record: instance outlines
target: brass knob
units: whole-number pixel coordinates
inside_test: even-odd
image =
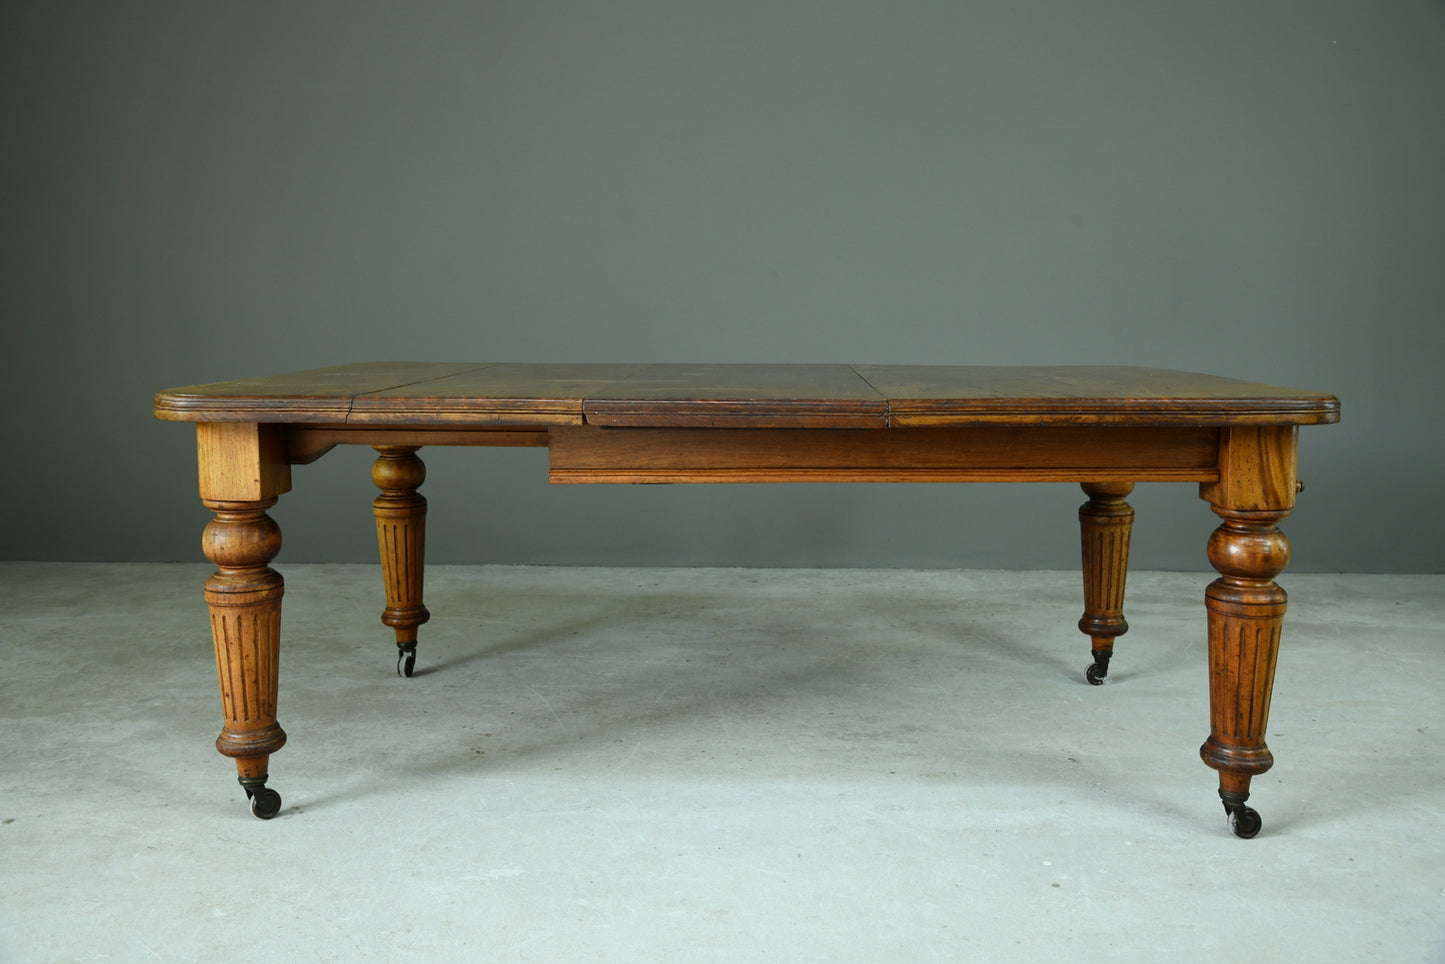
[[[1305,491],[1305,481],[1297,479],[1296,484],[1296,492],[1301,493]]]

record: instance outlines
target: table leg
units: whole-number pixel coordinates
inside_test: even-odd
[[[1286,592],[1273,581],[1290,563],[1290,544],[1276,524],[1292,510],[1296,488],[1296,430],[1288,426],[1225,430],[1221,438],[1220,482],[1202,485],[1201,493],[1222,521],[1208,542],[1208,559],[1220,575],[1206,590],[1211,732],[1199,751],[1205,763],[1219,772],[1219,795],[1236,836],[1254,837],[1262,827],[1259,814],[1247,805],[1252,776],[1268,771],[1274,760],[1265,740],[1278,648],[1287,602]]]
[[[246,423],[197,423],[197,441],[200,497],[216,515],[203,532],[202,549],[218,569],[205,582],[224,717],[223,729],[215,744],[220,753],[234,759],[239,779],[256,817],[271,818],[281,809],[280,795],[267,787],[269,755],[283,747],[287,737],[276,720],[279,673],[280,618],[284,581],[268,564],[281,549],[281,530],[266,512],[291,485],[284,426]]]
[[[1267,771],[1274,763],[1265,738],[1280,635],[1287,604],[1287,594],[1273,580],[1289,562],[1289,542],[1275,524],[1288,513],[1281,511],[1242,512],[1215,508],[1224,520],[1211,537],[1208,549],[1211,563],[1221,575],[1206,590],[1210,679],[1211,735],[1201,748],[1203,761],[1220,772],[1220,796],[1236,835],[1252,838],[1261,827],[1257,812],[1246,806],[1252,776]]]
[[[1078,625],[1080,630],[1091,638],[1093,662],[1086,670],[1086,678],[1090,684],[1099,685],[1105,683],[1115,638],[1127,632],[1128,626],[1122,611],[1127,573],[1130,538],[1135,510],[1124,500],[1134,487],[1133,482],[1084,482],[1081,486],[1090,499],[1079,508],[1085,609]]]
[[[279,673],[280,616],[284,584],[281,575],[267,565],[282,545],[279,527],[264,511],[276,502],[275,497],[256,502],[203,501],[216,514],[203,533],[203,551],[218,568],[205,582],[205,597],[209,608],[224,718],[223,730],[215,743],[219,752],[235,759],[239,779],[255,815],[267,820],[279,811],[282,799],[274,790],[267,788],[269,755],[284,746],[286,735],[276,720]]]
[[[387,604],[380,621],[394,629],[398,651],[397,674],[411,677],[415,665],[418,627],[431,617],[423,602],[423,593],[426,499],[416,491],[425,479],[425,465],[416,455],[419,446],[374,446],[379,455],[372,468],[372,479],[381,492],[373,504]]]

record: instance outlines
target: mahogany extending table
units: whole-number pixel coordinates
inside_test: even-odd
[[[412,675],[419,628],[430,616],[422,600],[425,515],[423,445],[543,446],[549,449],[549,480],[560,483],[753,482],[1076,482],[1088,497],[1080,509],[1084,610],[1078,628],[1092,640],[1088,682],[1104,682],[1116,638],[1127,631],[1123,603],[1133,510],[1125,500],[1137,481],[1193,482],[1222,521],[1207,541],[1207,557],[1219,575],[1206,590],[1210,732],[1199,753],[1219,774],[1219,794],[1235,835],[1252,838],[1260,829],[1260,815],[1247,804],[1251,778],[1273,765],[1265,734],[1286,595],[1273,579],[1289,564],[1289,544],[1277,524],[1295,505],[1298,426],[1338,422],[1339,402],[1330,395],[1205,375],[1137,367],[1091,367],[430,363],[388,362],[349,365],[165,390],[153,398],[156,418],[196,423],[201,500],[216,515],[203,531],[203,552],[218,569],[205,582],[224,717],[216,748],[234,761],[253,814],[266,819],[280,811],[280,796],[267,784],[269,758],[287,739],[276,718],[283,577],[268,565],[281,548],[281,531],[266,512],[291,486],[291,466],[311,463],[340,443],[373,446],[374,507],[386,600],[381,622],[395,631],[399,674]]]

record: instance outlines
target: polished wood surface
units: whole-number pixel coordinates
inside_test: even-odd
[[[1338,420],[1338,401],[1332,396],[1202,374],[1150,368],[1095,366],[1013,367],[979,366],[860,366],[857,371],[890,399],[890,422],[895,425],[947,425],[989,422],[1044,424],[1319,424]]]
[[[371,363],[171,389],[155,395],[154,409],[157,418],[181,421],[238,421],[368,425],[471,426],[505,425],[730,426],[825,428],[1007,424],[1319,424],[1338,420],[1338,402],[1333,396],[1200,374],[1131,367],[1056,367],[777,365]]]
[[[375,446],[376,522],[386,599],[381,621],[394,630],[401,674],[411,675],[419,628],[430,616],[423,602],[426,499],[417,492],[426,475],[418,450],[427,445],[546,446],[553,482],[1078,482],[1088,498],[1079,511],[1085,606],[1078,627],[1092,642],[1089,683],[1105,682],[1116,639],[1127,631],[1124,598],[1133,510],[1125,499],[1138,481],[1192,481],[1222,521],[1208,541],[1207,558],[1220,575],[1206,590],[1211,729],[1200,756],[1219,773],[1219,796],[1239,837],[1259,831],[1259,815],[1246,805],[1251,779],[1273,764],[1265,736],[1286,597],[1274,580],[1289,562],[1289,543],[1277,525],[1295,506],[1298,427],[1337,421],[1340,407],[1334,396],[1212,376],[1145,368],[928,366],[426,363],[362,364],[170,389],[154,396],[154,414],[163,420],[196,422],[200,497],[216,515],[203,536],[203,549],[218,569],[206,584],[225,722],[216,746],[231,758],[257,816],[274,816],[281,799],[266,785],[269,757],[287,738],[276,720],[282,578],[269,564],[281,546],[279,529],[267,512],[292,485],[291,471],[346,443]]]

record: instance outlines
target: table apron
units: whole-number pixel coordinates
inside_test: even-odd
[[[785,482],[1193,481],[1210,483],[1219,479],[1220,428],[1167,426],[984,426],[922,429],[819,430],[553,427],[548,432],[551,483]]]
[[[308,464],[315,461],[339,444],[356,444],[374,446],[478,446],[545,447],[548,443],[547,428],[484,428],[462,429],[408,426],[386,427],[367,426],[349,427],[310,425],[291,425],[287,431],[286,460],[292,464]]]
[[[554,483],[861,482],[1144,481],[1218,482],[1221,428],[1172,426],[1016,426],[990,425],[938,428],[842,429],[621,428],[588,426],[459,429],[418,426],[290,426],[286,430],[286,462],[310,464],[338,444],[390,446],[513,446],[550,448],[549,480]]]

